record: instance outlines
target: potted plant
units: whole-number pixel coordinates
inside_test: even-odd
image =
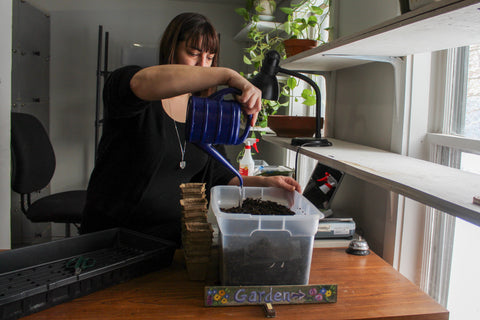
[[[247,0],[245,7],[235,9],[236,13],[243,17],[245,25],[248,29],[247,36],[249,45],[244,50],[243,62],[253,70],[245,75],[248,78],[255,75],[261,67],[266,53],[270,50],[275,50],[280,54],[282,59],[286,59],[287,55],[285,50],[284,41],[294,37],[300,37],[304,34],[308,34],[303,20],[299,20],[293,19],[293,10],[308,9],[310,13],[315,12],[320,12],[311,0],[303,0],[301,3],[292,5],[288,8],[284,7],[279,9],[288,14],[286,23],[279,23],[268,31],[262,30],[259,26],[261,22],[260,16],[264,11],[263,7],[259,5],[253,0]],[[263,100],[263,107],[259,115],[257,122],[257,126],[264,128],[269,126],[268,118],[277,120],[282,116],[276,116],[277,112],[284,107],[288,106],[291,98],[298,102],[300,98],[303,105],[312,106],[316,103],[315,93],[309,89],[304,89],[299,97],[292,97],[292,91],[299,85],[299,80],[293,77],[285,77],[279,80],[280,86],[280,93],[278,101]],[[310,121],[312,135],[315,130],[315,126],[314,121]],[[319,21],[312,18],[305,19],[307,25],[313,21]],[[281,119],[281,123],[289,123],[288,120]],[[308,124],[302,118],[304,127]]]
[[[245,25],[248,29],[247,34],[248,46],[244,48],[243,62],[249,67],[250,71],[243,75],[248,78],[255,76],[261,68],[266,53],[270,50],[275,50],[280,53],[283,60],[286,56],[283,42],[286,38],[286,34],[281,30],[274,27],[267,31],[263,30],[259,27],[260,17],[265,10],[263,5],[256,5],[257,1],[253,0],[247,0],[245,7],[238,8],[234,11],[244,19]],[[280,108],[287,106],[289,102],[291,86],[296,82],[281,81],[280,96],[278,101],[263,100],[263,107],[257,120],[257,126],[264,128],[267,127],[267,119],[269,115],[276,114]]]
[[[320,43],[325,43],[325,37],[322,31],[329,29],[322,26],[328,14],[329,6],[329,0],[325,0],[319,5],[315,5],[319,1],[311,0],[302,0],[297,3],[293,3],[288,7],[280,7],[280,10],[286,14],[287,18],[281,27],[290,38],[284,40],[284,44],[287,57],[289,57],[306,50],[316,47]],[[299,13],[301,13],[301,17],[297,17]]]
[[[276,6],[276,1],[274,0],[254,0],[253,3],[253,7],[255,8],[255,12],[257,12],[259,20],[264,21],[274,21],[275,19],[274,12],[275,14]]]

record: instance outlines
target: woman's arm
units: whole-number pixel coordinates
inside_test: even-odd
[[[220,85],[226,85],[241,90],[242,94],[236,98],[242,104],[244,111],[248,114],[255,114],[259,112],[261,108],[261,91],[253,85],[241,75],[232,69],[220,67],[205,67],[182,65],[169,64],[149,67],[142,69],[133,76],[130,82],[130,86],[134,94],[141,99],[149,101],[159,100],[173,97],[187,93],[196,92]]]
[[[277,187],[285,189],[289,191],[296,191],[301,193],[301,187],[299,183],[294,179],[290,177],[284,176],[267,176],[269,177],[261,176],[246,176],[242,178],[245,186],[268,187]],[[239,181],[238,177],[235,177],[230,180],[229,185],[239,185]]]

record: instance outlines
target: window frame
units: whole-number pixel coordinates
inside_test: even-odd
[[[463,124],[465,120],[465,103],[466,105],[468,47],[460,47],[432,53],[430,90],[428,129],[425,135],[425,140],[428,147],[428,160],[433,162],[458,168],[460,167],[460,157],[462,152],[480,154],[480,140],[461,136]],[[416,237],[416,243],[421,243],[422,255],[418,260],[406,253],[412,248],[412,244],[400,237],[398,248],[398,261],[408,261],[408,267],[402,266],[402,262],[397,262],[397,267],[403,274],[408,268],[416,270],[408,276],[438,302],[446,307],[448,300],[450,277],[453,255],[453,246],[456,217],[432,208],[425,205],[424,219],[417,217],[416,223],[422,223],[423,239]],[[403,205],[399,210],[401,218],[399,227],[402,235],[410,232],[412,227],[405,223],[405,210]],[[410,85],[415,82],[415,77],[411,77]],[[411,95],[411,103],[415,103],[415,98]],[[413,130],[411,125],[409,131]]]

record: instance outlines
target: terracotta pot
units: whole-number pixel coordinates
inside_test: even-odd
[[[299,53],[316,47],[317,46],[317,42],[316,40],[304,39],[288,39],[283,41],[284,43],[286,53],[287,57],[290,57]]]
[[[271,115],[268,118],[268,127],[273,131],[280,137],[312,137],[316,130],[316,117],[300,116]],[[321,120],[321,127],[323,127],[323,117]]]

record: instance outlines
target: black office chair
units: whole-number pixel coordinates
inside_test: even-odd
[[[31,193],[45,188],[50,182],[55,170],[56,164],[54,151],[47,133],[40,121],[32,115],[23,113],[11,113],[11,132],[12,164],[11,189],[21,195],[21,209],[29,220],[33,222],[48,222],[65,223],[65,236],[70,237],[70,224],[74,224],[79,229],[86,197],[86,190],[69,191],[52,194],[41,198],[31,204]]]

